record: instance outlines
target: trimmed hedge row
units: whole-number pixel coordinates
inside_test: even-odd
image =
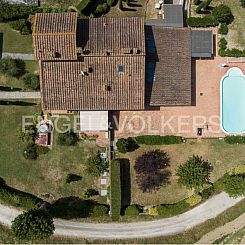
[[[164,136],[156,135],[145,135],[143,136],[139,136],[135,137],[135,139],[138,144],[153,145],[164,145],[175,144],[179,144],[183,142],[183,138],[179,136],[169,135]]]
[[[118,160],[112,160],[110,164],[110,195],[111,199],[110,212],[112,220],[113,221],[118,221],[120,217],[121,209],[121,189],[120,170],[120,160],[116,159]]]
[[[22,208],[26,210],[27,210],[39,207],[43,202],[43,200],[31,194],[20,191],[16,189],[10,187],[6,185],[4,185],[0,187],[0,203],[16,207]]]
[[[245,144],[245,136],[226,136],[224,139],[225,142],[229,144]]]
[[[76,8],[80,11],[82,12],[88,5],[88,4],[92,2],[91,0],[84,0],[80,1],[80,2],[77,6]]]
[[[187,25],[193,27],[211,27],[216,26],[220,23],[213,17],[214,16],[208,15],[204,17],[189,17],[187,20]]]

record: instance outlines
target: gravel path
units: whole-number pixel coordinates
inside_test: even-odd
[[[41,92],[0,92],[0,99],[39,99],[41,98],[40,93]]]
[[[35,60],[34,55],[35,54],[29,54],[13,53],[9,53],[3,52],[2,54],[2,58],[6,57],[10,57],[15,59],[30,60]]]
[[[174,217],[157,220],[156,221],[132,223],[97,223],[99,224],[91,223],[74,222],[65,220],[55,219],[55,234],[60,236],[77,237],[101,239],[105,238],[109,239],[149,237],[164,236],[182,232],[195,226],[207,220],[215,217],[227,209],[233,206],[244,198],[240,198],[234,199],[229,197],[226,193],[220,193],[202,204],[183,214]],[[10,225],[12,220],[21,212],[11,208],[0,205],[0,222],[6,225]]]

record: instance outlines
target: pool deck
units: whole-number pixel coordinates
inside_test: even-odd
[[[217,57],[213,59],[199,60],[193,61],[193,74],[196,78],[196,88],[192,90],[196,96],[195,103],[191,106],[162,107],[155,110],[137,111],[121,111],[117,117],[119,127],[115,132],[115,137],[123,137],[148,134],[158,134],[163,135],[170,134],[179,135],[190,138],[197,138],[197,128],[202,128],[203,132],[202,137],[224,137],[225,135],[220,127],[220,80],[231,67],[238,67],[245,73],[245,63],[227,63],[227,58]],[[223,69],[218,66],[223,63],[225,63],[229,66]]]

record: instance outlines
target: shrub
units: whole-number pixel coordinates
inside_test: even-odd
[[[33,209],[17,216],[12,223],[11,229],[16,239],[20,240],[21,241],[27,241],[29,242],[37,240],[45,239],[52,235],[55,229],[52,218],[48,213],[43,210],[39,209]]]
[[[121,153],[131,152],[135,150],[139,147],[136,142],[133,138],[130,137],[126,139],[124,138],[118,139],[117,144],[116,142],[117,150]]]
[[[168,136],[152,135],[147,135],[143,136],[139,136],[135,137],[136,141],[138,144],[153,145],[160,145],[179,144],[183,142],[183,138],[179,136],[167,135]]]
[[[164,184],[168,183],[169,179],[170,173],[169,171],[163,171],[163,169],[169,166],[169,162],[170,160],[166,152],[158,150],[154,150],[143,154],[144,155],[140,156],[136,159],[134,168],[136,173],[136,177],[137,183],[140,189],[144,192],[149,192],[153,190],[157,189]]]
[[[189,17],[187,20],[187,25],[193,27],[208,27],[217,26],[219,22],[212,16],[210,15],[208,15],[204,17]]]
[[[14,21],[10,22],[10,26],[15,30],[19,31],[22,35],[26,35],[31,34],[31,23],[25,19],[21,19]]]
[[[60,133],[58,135],[57,142],[59,145],[70,146],[76,145],[79,140],[78,135],[72,131],[68,131],[70,132],[62,133],[64,134]]]
[[[48,147],[39,145],[36,145],[36,150],[38,155],[45,154],[47,154],[48,153],[50,149]]]
[[[219,35],[220,34],[226,35],[228,32],[228,27],[226,23],[221,23],[220,27],[218,31]]]
[[[230,174],[233,175],[245,175],[245,165],[243,164],[236,166],[231,172]]]
[[[26,126],[24,131],[22,131],[22,128],[18,128],[17,130],[19,140],[20,139],[24,142],[30,143],[34,144],[38,134],[37,131],[37,129],[35,125],[28,125]]]
[[[185,186],[191,188],[196,188],[201,187],[206,183],[208,182],[209,178],[209,174],[211,170],[211,168],[210,164],[206,161],[204,161],[201,157],[197,156],[194,155],[193,157],[189,158],[185,164],[179,166],[177,170],[177,175],[179,178],[178,182]]]
[[[200,13],[201,11],[205,6],[205,1],[204,1],[200,3],[196,9],[196,13]]]
[[[148,207],[147,214],[150,215],[155,216],[159,215],[157,207],[150,207],[149,209]]]
[[[0,59],[0,73],[15,77],[17,77],[21,75],[25,72],[25,62],[23,60],[17,59],[13,59],[9,57],[5,57],[5,58]]]
[[[234,17],[229,7],[223,4],[221,4],[214,8],[214,9],[212,13],[212,15],[218,22],[223,23],[230,24],[234,19]]]
[[[25,74],[21,77],[21,80],[24,82],[25,88],[34,90],[38,90],[40,86],[38,76],[34,75],[36,74],[27,73]]]
[[[203,9],[206,10],[207,10],[212,1],[213,0],[206,0],[204,1],[205,3]]]
[[[221,49],[225,50],[227,48],[227,44],[228,44],[225,38],[221,38],[219,42],[219,45]],[[229,137],[231,136],[226,136]]]
[[[92,217],[96,217],[105,216],[108,214],[108,210],[109,210],[108,206],[105,205],[101,205],[97,204],[92,208],[91,215]]]
[[[199,0],[194,0],[194,4],[197,5],[198,5],[202,2]]]
[[[24,149],[23,154],[26,159],[34,160],[37,159],[38,156],[37,149],[36,145],[31,143],[32,144],[28,144]]]
[[[224,186],[224,190],[230,195],[228,196],[235,197],[244,196],[245,194],[245,177],[240,175],[230,175],[226,174],[224,180],[223,179]]]
[[[93,196],[99,195],[99,192],[97,190],[90,188],[89,190],[88,188],[84,194],[84,197],[87,198],[89,198]]]
[[[198,194],[195,194],[189,197],[190,198],[185,199],[186,203],[188,203],[191,207],[196,205],[202,201],[202,196]]]
[[[94,11],[98,14],[103,14],[108,12],[109,8],[110,7],[106,4],[108,3],[101,3],[103,4],[98,4],[96,8],[96,11]]]
[[[120,160],[112,160],[110,164],[110,190],[111,206],[110,208],[112,220],[114,221],[118,221],[120,217],[121,207],[121,184],[120,177],[121,179],[120,172]]]
[[[11,4],[5,1],[0,0],[0,22],[12,21],[15,20],[22,19],[26,19],[30,16],[28,15],[35,14],[39,10],[37,6],[33,5],[25,4],[15,4],[11,3]]]
[[[39,205],[43,202],[42,199],[28,193],[23,192],[10,187],[6,185],[0,187],[0,203],[24,209],[30,209],[39,207]]]
[[[118,0],[107,0],[107,4],[111,7],[116,5],[118,2]]]
[[[174,216],[182,213],[188,210],[190,206],[190,205],[184,200],[174,204],[166,204],[158,205],[157,208],[158,213],[160,216],[167,217]]]
[[[100,152],[98,151],[97,153],[91,156],[88,160],[88,165],[86,171],[90,174],[94,176],[98,176],[102,173],[108,170],[108,162],[100,157]]]
[[[67,175],[65,179],[65,182],[67,183],[76,182],[74,181],[79,181],[83,178],[81,176],[74,174],[71,173],[67,174]]]
[[[245,136],[226,136],[224,139],[225,142],[229,144],[245,144]]]
[[[130,206],[129,206],[125,209],[124,214],[128,216],[138,216],[140,214],[141,210],[138,205],[132,205]]]
[[[207,188],[202,190],[200,193],[203,199],[207,199],[212,196],[215,192],[214,186],[211,186]]]

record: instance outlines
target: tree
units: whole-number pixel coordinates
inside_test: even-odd
[[[153,190],[157,189],[162,185],[168,183],[170,172],[166,170],[163,171],[163,169],[169,166],[169,162],[170,160],[166,152],[158,150],[154,150],[146,153],[136,159],[134,168],[136,173],[136,177],[139,188],[144,192],[149,192]]]
[[[243,175],[229,175],[227,174],[223,181],[224,185],[224,190],[230,195],[228,196],[235,197],[244,196],[245,194],[245,176]]]
[[[68,146],[76,145],[79,140],[78,135],[72,131],[69,131],[65,133],[59,133],[58,135],[57,142],[59,145],[63,145]]]
[[[38,76],[34,74],[28,73],[24,74],[21,78],[21,79],[24,83],[24,84],[27,89],[38,90],[40,86]]]
[[[212,13],[212,14],[216,20],[220,22],[220,23],[224,23],[229,24],[234,20],[234,17],[232,13],[230,8],[227,6],[223,4],[222,4],[218,6],[214,8],[214,9]]]
[[[52,218],[46,211],[39,209],[32,209],[17,216],[12,223],[12,225],[11,229],[14,235],[18,240],[31,242],[32,241],[39,240],[47,238],[52,235],[55,229]]]
[[[209,175],[211,170],[211,166],[208,162],[203,160],[202,157],[196,156],[194,155],[193,157],[189,158],[185,164],[179,166],[177,170],[177,175],[179,178],[179,183],[187,187],[192,188],[202,187],[205,183],[208,183],[209,179]]]
[[[37,150],[37,148],[35,144],[31,143],[32,144],[28,144],[24,149],[23,154],[26,159],[34,160],[37,159],[38,155]]]
[[[94,176],[98,176],[102,173],[108,170],[108,162],[100,157],[100,152],[98,151],[97,153],[92,155],[88,160],[88,164],[87,169],[86,169],[88,173]]]
[[[16,77],[22,75],[25,71],[25,64],[23,60],[17,59],[13,59],[9,57],[5,57],[5,58],[0,59],[0,73],[5,74],[7,75]]]

